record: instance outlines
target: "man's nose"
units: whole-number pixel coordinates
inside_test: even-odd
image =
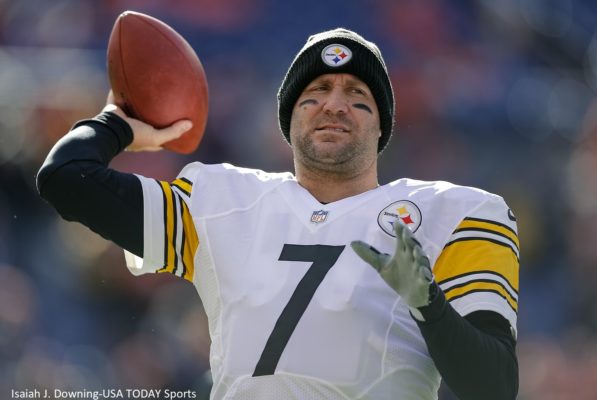
[[[344,114],[348,112],[348,102],[346,96],[343,91],[339,88],[333,88],[328,94],[324,100],[323,109],[325,113],[333,115],[338,114]]]

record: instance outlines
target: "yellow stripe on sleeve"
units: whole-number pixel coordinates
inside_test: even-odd
[[[519,250],[520,247],[519,240],[515,232],[504,225],[493,221],[488,220],[484,220],[472,218],[465,218],[457,228],[455,232],[457,232],[460,230],[478,229],[491,231],[498,234],[506,237],[514,243]]]
[[[519,286],[519,263],[517,257],[508,246],[500,245],[490,241],[479,239],[472,239],[474,240],[455,241],[445,247],[435,264],[433,270],[436,280],[440,285],[444,282],[458,277],[464,275],[487,271],[500,275],[505,279],[514,291],[518,292]]]
[[[186,240],[182,251],[183,253],[183,262],[186,268],[184,272],[183,278],[191,282],[193,281],[194,275],[194,257],[199,244],[198,236],[195,228],[194,223],[186,203],[182,200],[182,214],[183,228]]]
[[[177,187],[184,192],[187,196],[191,197],[192,187],[192,183],[189,181],[183,178],[178,178],[172,182],[172,185]]]

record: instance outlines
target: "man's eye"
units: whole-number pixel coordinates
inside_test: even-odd
[[[365,91],[359,88],[353,88],[351,89],[352,93],[353,93],[361,95],[365,95]]]

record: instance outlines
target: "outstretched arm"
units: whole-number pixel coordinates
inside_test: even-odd
[[[477,311],[463,317],[447,302],[443,292],[434,280],[428,259],[408,228],[397,221],[395,228],[397,239],[396,251],[393,256],[381,252],[361,241],[352,242],[351,246],[360,257],[379,271],[384,280],[399,294],[410,308],[411,312],[421,331],[436,366],[446,383],[461,400],[478,399],[494,399],[499,400],[514,399],[518,390],[518,367],[515,351],[515,340],[511,333],[509,322],[498,313],[490,311]]]

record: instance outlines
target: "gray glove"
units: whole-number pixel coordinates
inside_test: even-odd
[[[419,244],[414,238],[409,228],[397,220],[394,225],[394,229],[397,239],[396,250],[393,256],[380,252],[373,247],[361,241],[353,241],[350,246],[363,260],[374,267],[382,277],[402,298],[412,310],[429,304],[429,288],[433,280],[433,276],[428,258]]]

